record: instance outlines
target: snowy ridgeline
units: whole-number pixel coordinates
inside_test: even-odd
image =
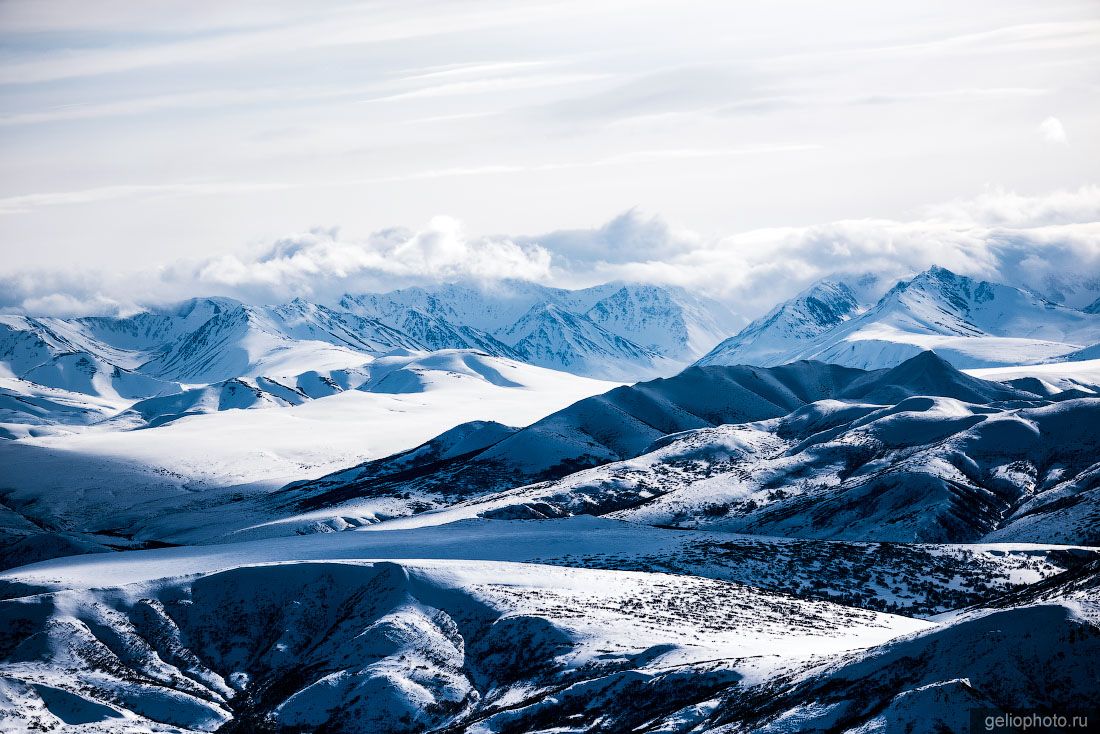
[[[464,348],[497,357],[604,379],[637,379],[675,372],[731,333],[736,320],[724,307],[675,288],[613,284],[573,292],[518,282],[504,282],[490,289],[451,285],[431,289],[413,288],[380,295],[346,296],[330,307],[296,299],[284,305],[254,306],[223,298],[194,299],[176,307],[155,309],[124,318],[94,317],[68,319],[0,316],[0,362],[5,373],[40,385],[105,397],[147,397],[179,391],[181,385],[218,383],[239,377],[289,377],[308,371],[357,368],[374,355]]]
[[[1092,359],[1100,341],[1100,306],[1077,310],[1006,285],[978,281],[935,268],[895,285],[876,301],[878,280],[822,281],[730,336],[739,320],[723,305],[671,287],[615,283],[572,292],[517,281],[478,287],[451,285],[345,297],[328,307],[299,299],[278,306],[253,306],[222,298],[194,299],[176,307],[150,310],[124,318],[96,317],[66,319],[0,316],[0,424],[90,424],[144,399],[178,396],[138,408],[138,414],[174,414],[229,408],[295,404],[356,386],[377,387],[367,365],[380,356],[400,357],[442,350],[471,350],[485,357],[529,364],[599,379],[627,382],[672,375],[691,363],[773,366],[805,358],[867,369],[893,366],[929,348],[961,369]],[[392,391],[415,389],[394,383],[377,389]]]
[[[779,306],[703,356],[697,364],[748,364],[772,366],[806,358],[868,369],[892,366],[929,348],[962,369],[1093,358],[1084,349],[1100,341],[1099,302],[1081,310],[1053,303],[1037,295],[1005,285],[975,280],[935,267],[909,280],[897,283],[876,301],[869,300],[867,281],[822,281]]]
[[[269,310],[206,300],[165,319],[146,313],[131,322],[32,320],[10,329],[4,360],[22,370],[46,343],[49,360],[1,380],[6,440],[0,443],[0,731],[668,732],[967,731],[973,708],[1075,710],[1100,707],[1100,363],[1085,346],[1096,342],[1094,316],[934,268],[866,305],[861,284],[822,284],[780,307],[675,376],[622,386],[538,366],[516,349],[530,321],[546,318],[575,334],[650,333],[621,313],[631,289],[569,293],[534,308],[510,300],[465,302],[456,288],[444,308],[417,290],[348,300],[332,311],[300,302]],[[477,346],[428,351],[408,315],[449,309]],[[677,332],[665,322],[666,342],[615,344],[619,355],[673,353]],[[370,343],[364,324],[384,324]],[[727,366],[726,359],[777,366]],[[150,333],[165,347],[142,347]]]

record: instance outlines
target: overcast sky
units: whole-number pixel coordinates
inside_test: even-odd
[[[607,275],[692,280],[657,272],[705,249],[726,268],[771,250],[782,257],[776,228],[818,228],[847,220],[923,221],[955,202],[972,215],[976,201],[1073,201],[1074,213],[1025,224],[1095,224],[1100,163],[1100,2],[999,0],[967,2],[612,2],[271,2],[4,0],[0,4],[0,282],[8,291],[0,306],[52,297],[123,299],[118,273],[152,272],[178,290],[258,280],[254,270],[280,247],[360,247],[378,288],[410,278],[513,274],[567,285]],[[269,297],[287,292],[284,269],[264,275]],[[829,267],[819,259],[787,274],[793,284]],[[895,245],[864,236],[848,253]],[[142,299],[155,296],[144,275],[132,288]],[[981,216],[968,218],[967,231],[992,224]],[[718,272],[705,285],[721,296]]]

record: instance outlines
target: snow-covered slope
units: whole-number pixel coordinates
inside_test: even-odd
[[[871,308],[856,316],[851,300],[833,293],[819,300],[826,305],[820,320],[813,316],[819,309],[809,307],[806,293],[785,304],[752,326],[756,330],[738,337],[703,358],[700,363],[731,364],[740,361],[765,365],[780,364],[799,359],[812,359],[868,369],[893,366],[922,351],[931,349],[961,369],[1033,363],[1059,358],[1100,340],[1100,317],[1046,301],[1030,293],[1008,286],[960,276],[935,266],[909,280],[898,283]],[[816,324],[827,325],[832,321],[832,326],[814,335]]]
[[[611,333],[630,340],[663,356],[676,360],[688,360],[706,352],[725,336],[735,321],[731,313],[718,303],[692,295],[680,288],[627,284],[608,284],[579,292],[578,296],[590,294],[601,296],[584,312],[588,318]]]
[[[735,365],[739,364],[770,365],[784,363],[788,354],[799,349],[808,341],[817,337],[856,315],[861,307],[856,295],[846,283],[824,280],[817,283],[750,324],[736,335],[722,342],[697,361],[698,365]]]
[[[834,399],[858,403],[893,404],[913,395],[931,395],[981,403],[1002,400],[1036,400],[1038,395],[1000,383],[985,381],[965,375],[931,353],[925,353],[896,368],[871,372],[820,363],[802,362],[771,368],[733,367],[693,367],[674,377],[620,388],[574,404],[473,453],[446,460],[392,466],[389,459],[372,462],[284,490],[272,496],[278,510],[287,513],[327,510],[370,522],[447,505],[455,501],[531,483],[557,479],[578,470],[637,456],[670,434],[720,425],[778,418],[816,401]]]
[[[358,366],[369,359],[368,352],[415,345],[412,341],[380,324],[372,324],[359,317],[345,315],[346,319],[323,308],[295,301],[285,307],[260,308],[242,305],[214,316],[193,332],[183,336],[141,367],[142,371],[159,377],[192,383],[211,383],[244,376],[271,375],[293,375],[312,369],[332,369]],[[357,336],[350,333],[348,320],[356,330]]]
[[[902,634],[931,628],[931,623],[791,597],[709,579],[482,561],[437,560],[389,562],[318,562],[238,567],[217,573],[156,580],[132,586],[101,588],[111,571],[103,569],[99,590],[67,590],[0,601],[0,672],[6,681],[0,706],[9,727],[97,721],[102,726],[209,731],[233,719],[238,727],[303,727],[356,732],[411,732],[450,726],[530,731],[540,722],[601,719],[618,730],[631,729],[656,716],[670,714],[745,677],[818,655],[868,647]]]
[[[614,384],[467,352],[452,351],[378,359],[368,365],[374,372],[330,373],[335,393],[272,409],[230,409],[294,402],[296,384],[285,380],[277,390],[274,380],[245,378],[139,404],[141,409],[78,432],[0,441],[0,464],[4,467],[0,501],[49,528],[91,530],[122,527],[152,518],[201,525],[218,520],[210,509],[222,503],[409,449],[456,425],[477,420],[524,426],[581,398],[604,392]],[[124,430],[154,425],[148,430]]]
[[[1030,400],[964,402],[952,397],[905,397],[894,406],[829,400],[812,403],[779,419],[689,431],[669,436],[639,457],[581,471],[554,482],[517,488],[406,519],[399,526],[446,522],[468,517],[531,518],[586,514],[606,515],[661,526],[707,528],[809,538],[943,542],[991,540],[1094,544],[1100,540],[1095,528],[1100,515],[1100,397],[1049,402],[1032,395]]]
[[[908,545],[781,538],[712,531],[672,530],[594,516],[576,516],[543,521],[469,520],[442,525],[399,529],[390,524],[370,526],[371,532],[334,532],[305,535],[265,535],[266,526],[235,534],[220,544],[163,548],[154,552],[45,563],[11,573],[14,581],[53,590],[103,582],[109,570],[111,584],[137,583],[165,576],[215,572],[239,565],[303,560],[420,558],[526,562],[572,567],[641,571],[652,570],[728,581],[864,608],[926,618],[954,609],[984,603],[1100,557],[1100,550],[1028,544]],[[879,579],[853,589],[849,579],[873,576]]]
[[[453,385],[474,380],[501,387],[526,388],[532,380],[539,385],[542,381],[531,376],[537,372],[525,364],[468,350],[440,350],[433,352],[412,352],[397,349],[395,352],[350,368],[311,370],[297,375],[241,377],[188,389],[178,394],[156,397],[138,401],[113,419],[112,423],[121,427],[152,427],[166,424],[184,417],[225,410],[266,408],[292,406],[351,390],[379,393],[412,394],[449,389]]]
[[[18,377],[64,354],[88,352],[81,340],[73,339],[48,325],[46,321],[22,316],[0,315],[0,376]],[[115,358],[123,358],[125,353],[100,344],[99,353],[91,355],[105,361],[104,352]]]
[[[890,730],[959,714],[955,704],[1048,707],[1097,704],[1098,612],[1094,554],[1062,567],[1055,559],[1081,555],[1081,550],[999,545],[979,548],[829,544],[671,531],[599,520],[565,520],[546,523],[473,523],[428,531],[356,533],[60,559],[0,574],[0,722],[9,729],[208,731],[223,725],[246,730],[294,726],[352,733],[435,731],[654,730],[667,732],[804,731],[809,725],[846,732],[869,721]],[[907,585],[925,589],[929,600],[978,580],[981,569],[990,583],[978,609],[933,620],[908,618],[691,574],[598,569],[586,564],[667,562],[720,572],[760,568],[765,583],[781,571],[767,562],[783,557],[809,587],[846,589],[866,583],[865,597],[908,596]],[[553,566],[531,562],[541,552],[558,556]]]
[[[20,379],[40,385],[111,399],[131,400],[145,397],[178,393],[181,389],[178,383],[118,367],[86,352],[68,352],[52,357],[22,374]]]
[[[1100,392],[1100,358],[1091,360],[1059,362],[1038,365],[1016,366],[967,370],[967,373],[982,379],[1014,383],[1019,380],[1035,380],[1047,385],[1047,390],[1053,392],[1076,389],[1091,392]]]
[[[1100,405],[1078,364],[1043,365],[1039,373],[997,374],[998,383],[962,373],[931,352],[875,372],[810,361],[772,368],[711,366],[573,401],[609,385],[469,350],[365,354],[363,364],[236,378],[140,402],[122,418],[61,435],[0,442],[0,567],[27,565],[0,573],[0,729],[74,732],[321,730],[354,734],[401,732],[658,731],[662,733],[965,730],[969,708],[1067,710],[1098,705],[1098,548],[1051,543],[1100,543]],[[22,403],[76,396],[93,406],[125,404],[123,398],[86,396],[9,377],[1,381]],[[316,481],[274,486],[364,460],[369,461]],[[158,543],[203,545],[132,550]]]
[[[1053,580],[1043,597],[1010,606],[978,609],[935,628],[903,637],[870,651],[848,654],[827,665],[811,666],[762,686],[733,689],[708,719],[708,731],[784,733],[795,731],[865,732],[870,731],[974,731],[972,715],[978,712],[990,715],[1028,711],[1093,711],[1100,703],[1100,657],[1100,598],[1096,568],[1085,574],[1067,573],[1065,581]]]
[[[45,434],[57,430],[66,430],[57,426],[78,426],[92,424],[106,419],[126,407],[129,401],[97,395],[89,395],[56,388],[47,387],[16,378],[0,378],[0,439],[13,439]]]
[[[836,395],[866,372],[824,364],[799,363],[776,368],[717,367],[691,368],[676,376],[623,387],[575,403],[469,454],[395,467],[389,459],[369,463],[293,487],[271,497],[285,511],[310,511],[324,508],[373,521],[380,517],[403,515],[462,498],[532,482],[558,478],[576,470],[640,454],[655,441],[671,433],[727,423],[778,417],[808,402]]]
[[[241,302],[228,298],[193,298],[174,306],[154,308],[125,317],[89,317],[73,319],[41,319],[56,331],[65,334],[72,340],[87,345],[85,349],[94,349],[95,345],[106,345],[128,355],[134,360],[140,360],[140,356],[154,351],[199,328],[210,319],[241,306]],[[122,366],[133,368],[139,365],[141,361],[133,361]]]
[[[344,295],[339,302],[339,307],[349,312],[376,319],[408,335],[425,349],[475,349],[494,356],[518,358],[517,353],[488,333],[467,323],[456,311],[421,289],[409,289],[388,294],[376,294]]]

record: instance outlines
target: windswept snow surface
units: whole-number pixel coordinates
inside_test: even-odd
[[[471,420],[493,420],[508,425],[524,425],[579,399],[608,390],[613,384],[470,353],[453,352],[379,360],[385,368],[369,386],[374,390],[354,389],[276,409],[235,409],[185,416],[159,427],[125,431],[107,423],[75,433],[0,442],[0,461],[6,469],[0,487],[4,503],[57,528],[85,526],[119,527],[133,512],[168,512],[157,501],[195,502],[209,510],[211,499],[204,493],[215,490],[242,493],[264,490],[416,446],[439,432]]]

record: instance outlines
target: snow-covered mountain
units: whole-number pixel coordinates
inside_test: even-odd
[[[801,348],[806,342],[818,337],[858,314],[860,307],[856,294],[844,282],[820,281],[791,299],[777,306],[764,316],[751,323],[736,335],[722,342],[698,361],[699,365],[722,364],[726,365],[747,364],[768,366],[784,363],[786,355]]]
[[[377,319],[414,336],[432,348],[471,348],[544,366],[605,379],[627,380],[671,374],[713,346],[729,332],[736,319],[724,306],[674,287],[613,283],[575,291],[545,287],[521,281],[505,281],[479,287],[453,284],[430,288],[411,288],[380,295],[347,295],[341,299],[339,307]]]
[[[783,305],[698,361],[702,364],[732,364],[740,362],[765,365],[779,364],[800,359],[811,359],[870,369],[895,365],[929,348],[962,369],[1034,363],[1060,358],[1100,340],[1100,316],[1050,302],[1020,289],[958,275],[936,266],[909,280],[898,283],[874,305],[859,314],[859,303],[831,283],[820,284]]]
[[[340,308],[356,314],[374,318],[410,336],[426,349],[476,349],[490,355],[511,358],[521,358],[514,351],[488,333],[469,324],[453,309],[444,304],[436,297],[418,288],[386,294],[344,295],[339,302]]]
[[[334,308],[297,299],[282,305],[255,306],[224,298],[195,298],[173,307],[152,309],[126,317],[44,318],[0,315],[0,377],[20,378],[47,387],[95,395],[117,394],[128,399],[148,398],[179,390],[170,384],[209,385],[239,378],[290,377],[306,372],[350,368],[396,350],[472,349],[486,354],[593,377],[629,381],[674,373],[726,335],[735,319],[724,307],[677,289],[617,283],[572,292],[518,281],[507,281],[489,286],[452,284],[429,288],[411,288],[383,294],[345,295]]]
[[[627,380],[632,375],[651,375],[676,371],[674,362],[664,359],[657,353],[606,330],[584,315],[572,313],[552,304],[539,304],[534,306],[517,321],[499,334],[524,361],[546,367],[562,369],[580,374],[597,375],[605,379]]]
[[[334,307],[299,300],[269,307],[208,298],[119,319],[0,318],[0,437],[0,539],[0,730],[77,732],[330,731],[339,733],[639,731],[676,733],[964,731],[972,709],[1068,711],[1100,706],[1100,360],[1092,360],[1097,315],[1057,306],[1029,293],[932,270],[897,285],[871,305],[866,281],[819,283],[728,339],[703,365],[630,386],[593,380],[568,371],[635,378],[673,371],[734,330],[713,306],[676,289],[611,284],[574,292],[515,282],[489,286],[452,285],[344,298]],[[822,357],[769,366],[723,365],[805,353]],[[956,369],[1025,356],[1032,364]]]
[[[924,353],[891,370],[865,371],[821,363],[803,362],[774,368],[724,367],[691,368],[678,376],[621,388],[579,402],[515,432],[493,432],[477,436],[482,445],[460,455],[441,457],[431,441],[411,452],[370,462],[314,481],[292,485],[263,499],[260,515],[310,518],[305,526],[328,513],[368,523],[442,508],[445,517],[482,515],[525,518],[589,512],[599,515],[658,500],[663,477],[677,475],[663,464],[637,485],[638,496],[622,489],[622,467],[673,437],[719,426],[776,419],[816,408],[854,420],[861,419],[875,406],[892,406],[920,396],[977,405],[1020,404],[1033,407],[1073,395],[1041,396],[1020,388],[967,376],[931,353]],[[592,481],[585,479],[577,502],[558,503],[554,481],[570,483],[591,466]],[[723,459],[703,454],[695,464],[705,477],[713,476]],[[758,450],[766,455],[786,444],[764,431]],[[820,467],[798,469],[808,476],[830,477],[831,459]],[[938,430],[945,437],[956,424],[948,419]],[[924,434],[917,433],[903,451],[912,451]],[[702,504],[686,517],[706,517]],[[678,524],[672,517],[662,517],[662,524]],[[940,521],[931,515],[924,518],[934,525]],[[754,470],[748,462],[737,472]],[[920,419],[937,415],[934,410]]]
[[[556,481],[512,489],[441,509],[413,522],[450,522],[464,518],[538,518],[590,513],[656,525],[814,538],[932,542],[1000,540],[1097,544],[1095,520],[1100,514],[1100,432],[1082,427],[1100,425],[1100,389],[1078,398],[1079,389],[1045,398],[1003,385],[968,377],[928,352],[890,371],[872,372],[854,380],[834,398],[810,403],[778,419],[684,431],[655,442],[649,453],[574,473]]]
[[[430,443],[415,450],[413,465],[406,455],[377,460],[274,493],[264,501],[285,514],[341,507],[344,514],[371,522],[380,517],[401,516],[454,501],[529,483],[556,479],[579,469],[635,456],[645,451],[654,441],[678,432],[730,423],[779,417],[809,402],[835,396],[867,373],[833,365],[802,363],[773,368],[721,367],[692,368],[676,376],[619,388],[578,402],[509,434],[494,431],[481,448],[462,455],[438,459]]]
[[[399,348],[421,348],[415,340],[378,322],[348,313],[338,312],[296,299],[285,306],[255,307],[242,304],[217,314],[197,329],[179,338],[141,367],[145,373],[189,383],[208,383],[240,377],[263,375],[292,375],[311,369],[331,369],[357,366],[376,354]]]

